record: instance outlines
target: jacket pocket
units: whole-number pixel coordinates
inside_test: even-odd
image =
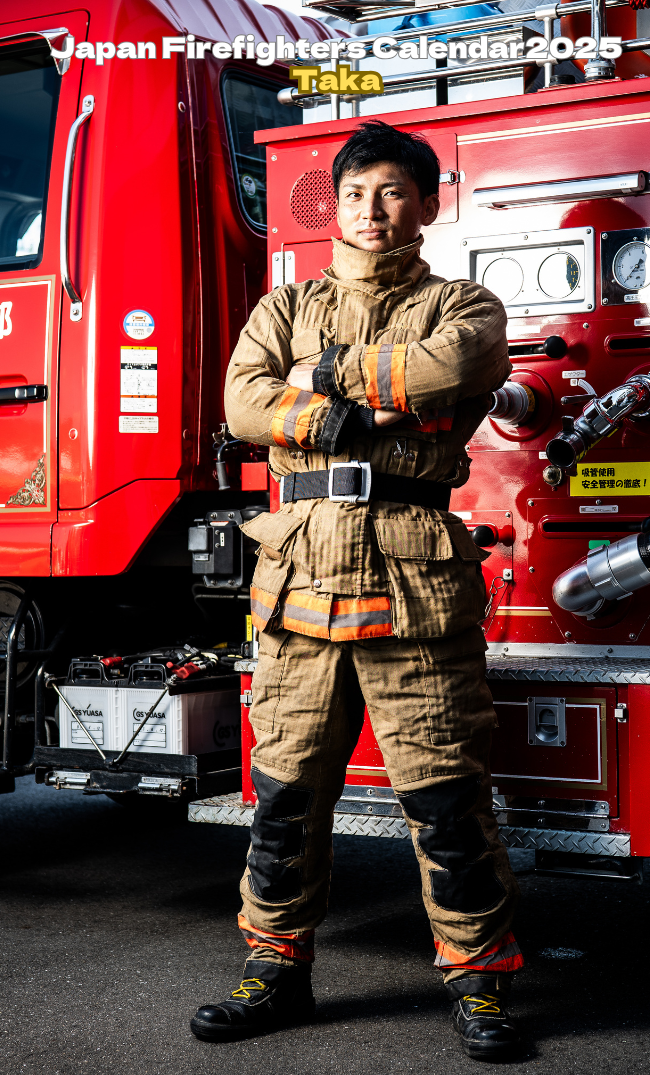
[[[462,522],[457,533],[455,525],[431,519],[418,521],[391,519],[374,519],[379,547],[384,557],[391,593],[395,634],[399,637],[418,637],[437,638],[458,633],[478,624],[483,617],[485,606],[485,589],[480,564],[483,554],[474,544]],[[466,533],[467,544],[460,528]]]
[[[241,526],[242,531],[249,537],[260,543],[257,565],[252,579],[251,594],[252,617],[254,625],[262,631],[267,628],[277,610],[279,596],[289,580],[293,569],[292,554],[295,534],[303,526],[303,520],[280,513],[263,513]]]
[[[296,333],[292,338],[290,342],[291,353],[295,362],[309,357],[316,357],[320,355],[324,349],[322,345],[320,329],[316,328],[304,329]]]

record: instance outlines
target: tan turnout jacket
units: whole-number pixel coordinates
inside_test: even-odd
[[[322,279],[281,286],[262,299],[243,330],[227,373],[225,398],[228,426],[235,437],[271,447],[270,468],[276,479],[291,472],[327,469],[332,461],[369,461],[373,471],[463,485],[470,474],[465,445],[487,413],[490,392],[501,385],[509,374],[504,307],[494,295],[474,282],[433,277],[419,254],[422,240],[388,254],[367,253],[334,239],[333,261]],[[252,589],[253,621],[262,630],[282,628],[333,640],[389,635],[438,638],[465,630],[482,619],[485,597],[479,563],[485,555],[474,545],[462,521],[449,512],[371,500],[369,504],[347,504],[318,499],[285,504],[277,514],[261,514],[242,528],[261,545]],[[284,381],[294,363],[317,363],[323,351],[335,344],[345,345],[332,366],[338,394],[327,396],[290,387]],[[358,432],[339,444],[336,439],[350,405],[404,411],[404,420],[389,427]]]

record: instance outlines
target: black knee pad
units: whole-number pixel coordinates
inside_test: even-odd
[[[425,825],[418,835],[418,844],[425,855],[441,869],[429,871],[431,882],[431,896],[442,909],[464,913],[480,913],[495,907],[505,896],[505,888],[495,875],[493,857],[480,858],[488,846],[477,817],[468,813],[477,801],[482,777],[470,775],[444,781],[413,792],[403,793],[398,796],[408,817]]]
[[[251,774],[258,801],[251,829],[251,849],[248,858],[250,888],[258,898],[268,903],[281,903],[289,901],[301,895],[301,872],[299,867],[286,864],[303,856],[306,833],[306,825],[299,820],[309,815],[313,798],[313,790],[284,784],[253,768]]]

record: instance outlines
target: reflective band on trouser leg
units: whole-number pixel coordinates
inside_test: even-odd
[[[407,412],[405,381],[405,370],[406,344],[397,345],[382,344],[380,345],[369,345],[364,348],[363,357],[366,380],[366,396],[371,407],[375,409],[383,409]]]
[[[458,970],[471,971],[488,971],[492,973],[508,973],[516,971],[522,968],[524,964],[523,956],[513,934],[510,930],[503,936],[499,942],[482,955],[478,956],[466,956],[456,951],[449,945],[437,940],[435,941],[436,955],[435,965],[444,971]]]
[[[307,962],[314,962],[314,930],[310,930],[299,933],[276,934],[258,929],[250,924],[243,915],[238,914],[238,924],[246,942],[252,949],[263,948],[271,948],[285,958]]]
[[[275,610],[278,600],[277,595],[270,594],[262,590],[255,587],[251,587],[251,617],[253,625],[260,631],[265,629]]]
[[[312,416],[315,409],[325,402],[326,397],[308,392],[294,387],[288,387],[271,422],[271,433],[276,444],[282,447],[307,447],[309,429]]]

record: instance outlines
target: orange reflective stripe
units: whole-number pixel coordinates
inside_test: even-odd
[[[371,408],[376,409],[381,409],[377,382],[378,346],[367,346],[364,351],[364,361],[366,372],[367,381],[366,390],[366,397]]]
[[[330,627],[330,638],[335,641],[343,641],[364,638],[391,636],[393,634],[390,598],[386,596],[362,599],[337,599],[332,604]]]
[[[510,972],[520,969],[524,964],[523,956],[512,932],[508,932],[493,946],[487,952],[477,956],[470,956],[457,952],[449,945],[437,940],[435,941],[436,955],[435,965],[444,969],[471,969],[476,970],[487,969],[491,971]]]
[[[255,587],[251,587],[251,617],[253,625],[259,630],[264,630],[267,624],[274,612],[278,601],[277,595],[270,594],[262,590]]]
[[[308,443],[310,424],[314,410],[325,401],[326,397],[319,394],[312,393],[293,387],[288,387],[272,420],[271,427],[271,433],[275,443],[282,447],[308,447]]]
[[[271,427],[271,432],[275,443],[280,446],[285,447],[289,446],[285,437],[284,426],[285,418],[293,406],[300,392],[300,388],[288,387],[283,396],[277,411],[273,417]]]
[[[364,362],[366,373],[366,395],[369,405],[375,409],[386,409],[406,412],[408,409],[406,400],[405,379],[405,361],[407,344],[394,345],[385,343],[369,345],[364,348]]]
[[[391,605],[389,596],[337,599],[330,596],[316,597],[298,592],[289,592],[284,600],[282,624],[284,628],[304,635],[338,641],[389,636],[393,635]]]
[[[314,930],[308,930],[301,933],[276,934],[256,928],[247,921],[241,912],[238,916],[238,925],[243,934],[247,944],[253,949],[263,947],[270,947],[287,958],[309,962],[313,962],[314,956]]]
[[[397,345],[392,348],[391,363],[391,384],[392,390],[393,410],[407,412],[405,381],[405,369],[406,345]]]
[[[329,620],[332,601],[331,596],[322,598],[314,597],[308,594],[290,592],[285,599],[283,610],[283,627],[288,630],[312,637],[329,638]]]
[[[313,394],[309,401],[297,415],[295,419],[294,438],[296,443],[302,447],[309,447],[309,434],[313,411],[325,401],[326,397],[317,394]]]

